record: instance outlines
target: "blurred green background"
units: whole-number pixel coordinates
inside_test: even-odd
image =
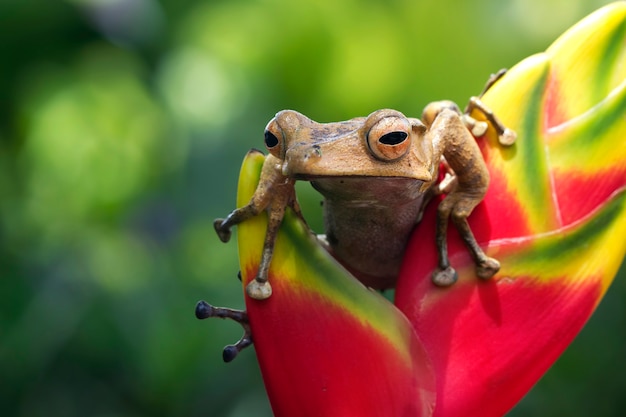
[[[262,147],[263,127],[278,109],[294,108],[319,121],[343,120],[387,106],[417,117],[427,102],[447,98],[464,104],[469,96],[480,91],[489,74],[546,48],[563,30],[607,1],[593,0],[360,1],[318,0],[310,3],[281,0],[242,1],[152,0],[4,0],[0,1],[0,390],[1,415],[25,417],[118,416],[271,416],[252,348],[228,365],[221,362],[221,347],[238,339],[242,332],[235,324],[214,320],[199,322],[192,315],[197,299],[232,307],[244,306],[238,283],[236,244],[222,245],[213,232],[212,220],[232,210],[240,161],[250,147]],[[623,416],[626,409],[626,275],[621,273],[590,323],[558,363],[510,415],[515,416]],[[299,188],[313,227],[319,227],[318,197],[306,187]]]

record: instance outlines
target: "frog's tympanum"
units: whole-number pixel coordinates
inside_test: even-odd
[[[246,292],[251,298],[262,300],[271,296],[272,289],[267,277],[276,237],[287,206],[301,217],[294,186],[297,180],[309,181],[324,197],[325,234],[317,238],[337,260],[365,285],[378,289],[394,287],[409,238],[427,203],[437,194],[446,194],[438,207],[435,245],[438,250],[438,268],[432,273],[432,282],[438,286],[450,286],[458,279],[448,259],[446,236],[449,219],[455,225],[475,262],[478,277],[489,280],[500,268],[498,261],[485,255],[477,243],[466,219],[485,196],[489,183],[489,174],[475,138],[484,134],[490,124],[498,134],[501,145],[511,145],[515,140],[515,133],[503,125],[478,97],[472,97],[464,113],[453,102],[443,101],[428,104],[420,119],[408,117],[398,111],[386,109],[376,111],[367,116],[334,123],[318,123],[295,111],[287,110],[279,112],[268,124],[265,130],[265,144],[269,152],[263,166],[258,186],[250,202],[245,206],[235,210],[224,219],[216,219],[214,225],[221,240],[227,243],[231,234],[231,227],[265,210],[268,214],[268,223],[261,260],[256,278],[247,285]],[[245,312],[222,311],[201,301],[195,312],[200,319],[213,316],[234,318],[245,326],[246,334],[238,344],[227,347],[224,358],[229,361],[244,347],[251,343]],[[483,93],[505,73],[501,71],[491,77]],[[476,110],[483,114],[486,121],[478,121],[469,115]],[[444,169],[445,179],[440,181],[440,169]]]

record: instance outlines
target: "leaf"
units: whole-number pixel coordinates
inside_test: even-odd
[[[434,415],[444,417],[479,415],[487,417],[503,415],[532,387],[575,337],[595,309],[614,277],[626,252],[626,149],[623,145],[626,129],[626,3],[620,2],[602,8],[570,29],[545,52],[528,58],[510,70],[483,98],[504,123],[518,132],[518,141],[512,148],[501,148],[492,130],[480,142],[492,179],[486,199],[469,218],[472,230],[489,255],[501,260],[502,268],[494,279],[483,283],[475,275],[472,263],[457,234],[452,231],[448,237],[452,265],[459,271],[460,279],[456,285],[447,289],[436,288],[427,281],[436,264],[434,242],[435,207],[431,206],[413,235],[398,285],[396,303],[414,325],[432,360],[437,380],[437,404]]]

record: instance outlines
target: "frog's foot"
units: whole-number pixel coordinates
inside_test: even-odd
[[[485,280],[489,279],[495,275],[499,271],[500,267],[500,263],[495,259],[488,257],[486,257],[484,261],[481,262],[476,265],[476,273],[478,277]]]
[[[458,273],[451,267],[449,266],[445,268],[437,268],[432,274],[431,279],[434,284],[440,287],[447,287],[452,285],[456,282],[458,278]]]
[[[515,141],[517,136],[515,132],[505,126],[485,104],[481,101],[479,97],[471,97],[468,105],[465,110],[465,115],[469,115],[475,110],[481,112],[486,119],[493,127],[498,134],[498,140],[501,145],[506,146],[512,145]],[[464,122],[468,129],[472,130],[473,126],[471,122],[474,119],[470,116],[464,117]]]
[[[272,295],[272,288],[269,282],[257,279],[253,279],[246,287],[246,293],[252,298],[258,300],[264,300],[268,298]]]
[[[244,328],[244,334],[238,342],[234,344],[226,346],[223,351],[223,358],[224,362],[230,362],[237,356],[239,352],[253,343],[252,340],[251,331],[247,314],[245,311],[219,307],[215,307],[203,301],[199,301],[196,306],[195,314],[198,319],[204,319],[214,317],[226,319],[227,318],[237,322]]]
[[[231,231],[229,227],[224,227],[223,224],[225,223],[225,219],[224,219],[219,218],[214,220],[214,227],[216,232],[218,236],[222,242],[227,243],[230,239],[231,235]]]

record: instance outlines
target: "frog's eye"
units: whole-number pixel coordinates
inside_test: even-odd
[[[268,124],[266,128],[264,133],[265,143],[266,147],[271,154],[278,158],[283,158],[283,152],[284,144],[282,131],[274,118]]]
[[[367,145],[375,158],[385,161],[393,161],[405,155],[410,147],[410,137],[409,133],[411,128],[409,121],[402,117],[391,116],[381,119],[372,126],[367,135]]]
[[[265,144],[268,149],[271,149],[279,145],[279,139],[270,131],[265,131],[264,135],[265,137]]]

